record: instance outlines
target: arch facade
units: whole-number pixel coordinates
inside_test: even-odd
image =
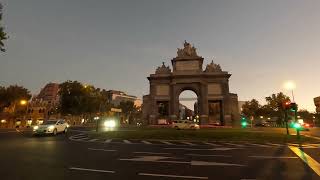
[[[198,97],[198,101],[197,105],[199,113],[200,124],[212,124],[217,122],[218,120],[221,125],[236,125],[240,118],[238,104],[238,99],[237,94],[229,93],[229,79],[231,74],[221,69],[220,65],[210,62],[203,71],[203,58],[197,55],[196,48],[195,48],[185,41],[183,48],[177,50],[177,56],[171,60],[173,70],[164,63],[156,69],[155,73],[150,75],[148,78],[150,85],[150,90],[149,94],[143,97],[143,117],[146,124],[158,124],[161,118],[162,123],[164,119],[168,122],[176,120],[179,114],[179,94],[185,90],[190,90],[196,93]],[[159,103],[164,109],[159,114]]]

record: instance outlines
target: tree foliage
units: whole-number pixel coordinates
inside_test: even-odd
[[[256,118],[260,116],[271,117],[277,117],[279,121],[278,123],[281,124],[282,122],[285,110],[283,107],[283,103],[287,101],[290,101],[290,98],[282,93],[282,92],[275,94],[270,95],[272,96],[265,97],[266,103],[265,105],[260,105],[260,103],[255,99],[250,100],[252,101],[247,101],[242,107],[242,112],[244,116]]]
[[[59,111],[64,115],[72,114],[70,115],[80,115],[89,114],[89,115],[110,110],[111,105],[108,103],[108,99],[107,94],[105,90],[101,90],[92,86],[85,86],[81,83],[77,81],[66,81],[60,85],[59,96],[60,94],[60,104]]]
[[[7,87],[0,87],[0,111],[1,111],[5,108],[13,105],[21,100],[29,100],[31,97],[29,90],[21,86],[15,85],[11,85]]]
[[[247,117],[254,117],[254,118],[258,116],[259,108],[260,110],[261,106],[257,100],[255,99],[250,100],[252,101],[246,101],[244,105],[242,107],[242,111],[243,115],[245,115]]]
[[[285,110],[283,106],[283,103],[290,101],[290,97],[286,96],[284,93],[280,92],[281,93],[273,94],[265,98],[267,103],[266,107],[271,110],[272,116],[278,117],[278,123],[282,123],[284,120],[284,116]]]
[[[4,46],[4,42],[2,42],[8,38],[6,32],[5,34],[4,29],[1,25],[0,23],[0,50],[0,51],[4,52],[5,50]],[[0,21],[1,23],[2,17],[2,5],[0,2]]]
[[[118,107],[118,108],[122,109],[122,112],[125,117],[125,118],[129,120],[129,124],[131,124],[133,120],[133,119],[138,118],[135,116],[139,116],[139,110],[134,104],[134,102],[130,101],[121,101]]]

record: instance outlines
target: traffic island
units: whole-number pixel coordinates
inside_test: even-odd
[[[263,143],[267,142],[272,143],[319,143],[320,141],[310,137],[302,136],[298,139],[296,135],[287,135],[281,132],[267,132],[259,131],[244,129],[211,129],[189,130],[162,129],[138,129],[122,130],[118,130],[99,132],[90,132],[89,135],[90,138],[106,139],[117,139],[140,140],[177,140],[200,141],[218,141],[241,142],[252,142]]]

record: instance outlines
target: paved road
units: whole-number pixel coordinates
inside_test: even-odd
[[[318,145],[313,146],[309,145],[303,148],[288,145],[238,144],[227,142],[208,142],[212,144],[194,143],[170,143],[145,142],[109,140],[99,140],[86,139],[85,135],[78,131],[69,132],[67,135],[61,134],[55,137],[32,137],[29,131],[24,131],[18,132],[14,130],[0,130],[0,158],[1,166],[0,171],[1,179],[7,180],[20,179],[78,179],[140,179],[238,179],[320,179],[319,151],[320,149]],[[307,165],[302,159],[309,160]]]

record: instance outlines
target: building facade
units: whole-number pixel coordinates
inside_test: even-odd
[[[218,122],[223,125],[231,125],[240,120],[237,95],[229,92],[229,84],[228,84],[231,74],[221,69],[220,65],[210,62],[203,71],[203,58],[197,55],[196,48],[195,48],[185,41],[184,48],[178,49],[176,57],[171,60],[173,70],[164,64],[156,69],[155,74],[151,74],[148,78],[150,85],[150,94],[143,97],[143,117],[146,124],[157,124],[159,117],[165,117],[170,121],[172,121],[179,118],[179,95],[186,90],[191,90],[197,95],[198,105],[197,109],[200,120],[200,124],[212,124]],[[160,112],[166,112],[166,114],[160,114],[159,109],[160,104],[165,109]]]
[[[316,112],[319,113],[320,113],[320,96],[315,98],[314,99],[314,103],[316,107]]]
[[[136,107],[141,107],[142,103],[141,99],[137,98],[136,96],[130,95],[127,94],[121,91],[113,90],[109,90],[108,92],[107,90],[109,102],[115,106],[119,106],[120,104],[120,102],[131,101],[133,102]]]

